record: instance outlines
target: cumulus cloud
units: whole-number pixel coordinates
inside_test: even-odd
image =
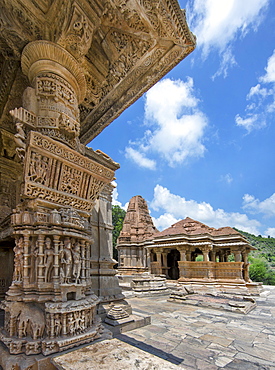
[[[146,168],[151,170],[155,170],[156,168],[156,163],[155,161],[148,158],[146,158],[145,154],[131,147],[126,147],[125,152],[126,158],[133,160],[138,166]]]
[[[129,202],[128,201],[125,205],[121,205],[123,204],[118,200],[119,193],[118,195],[117,184],[114,180],[112,183],[112,185],[115,187],[112,194],[112,205],[117,205],[126,211],[127,211],[128,206]]]
[[[213,77],[222,76],[226,77],[228,68],[236,64],[232,51],[232,45],[235,40],[244,36],[252,30],[256,31],[263,18],[263,14],[268,5],[270,0],[206,0],[189,0],[187,4],[187,16],[189,16],[189,22],[191,30],[197,37],[197,41],[198,47],[202,49],[203,56],[206,57],[212,50],[216,50],[220,53],[221,59],[221,64],[219,69]]]
[[[154,220],[156,225],[161,229],[163,227],[165,228],[171,225],[167,225],[168,221],[176,222],[178,220],[186,217],[190,217],[194,219],[216,228],[227,226],[235,227],[241,230],[249,232],[258,235],[259,233],[259,228],[261,225],[257,220],[249,219],[246,214],[242,214],[237,212],[227,212],[222,209],[218,209],[214,210],[210,204],[206,202],[199,203],[194,200],[187,200],[183,197],[173,194],[166,188],[160,185],[157,185],[154,190],[154,197],[149,206],[156,211],[164,210],[164,214]],[[164,223],[167,219],[167,224]]]
[[[275,228],[268,228],[265,232],[266,237],[267,236],[270,236],[274,238],[275,238]]]
[[[243,209],[253,214],[261,213],[267,216],[268,217],[274,217],[275,215],[275,193],[273,193],[270,197],[262,201],[261,201],[253,196],[254,195],[245,194],[243,198]]]
[[[158,217],[159,218],[152,217],[153,222],[157,229],[159,230],[163,230],[169,227],[173,224],[181,220],[179,219],[181,218],[175,218],[172,214],[168,213],[164,213],[164,214]]]
[[[154,170],[156,164],[154,160],[149,158],[149,156],[157,155],[165,159],[171,167],[184,163],[191,157],[203,157],[205,150],[203,140],[204,132],[207,125],[207,118],[199,108],[199,101],[195,96],[193,79],[188,77],[186,82],[179,80],[174,81],[168,78],[161,81],[149,90],[146,95],[145,112],[145,124],[148,128],[145,132],[143,138],[135,142],[131,142],[126,149],[126,156],[134,160],[139,166]]]
[[[247,101],[249,102],[246,107],[246,114],[243,119],[239,114],[235,116],[235,121],[237,125],[242,127],[246,129],[249,134],[253,130],[262,128],[266,126],[266,122],[272,117],[274,118],[275,108],[275,48],[272,55],[268,60],[265,70],[265,74],[259,78],[259,83],[251,87],[249,92],[247,95]]]

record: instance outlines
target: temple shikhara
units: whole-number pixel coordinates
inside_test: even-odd
[[[0,334],[1,345],[0,364],[5,369],[19,369],[14,355],[52,354],[100,338],[103,332],[101,321],[115,304],[121,312],[131,314],[131,307],[124,298],[113,268],[112,243],[111,197],[113,188],[111,183],[119,166],[105,153],[85,146],[121,113],[195,48],[195,39],[187,25],[184,12],[175,0],[74,0],[38,0],[4,0],[1,5],[0,54],[0,164],[0,291],[2,328]],[[158,258],[154,268],[165,271],[165,263]],[[137,260],[144,261],[143,251],[137,251]],[[224,250],[221,245],[215,252],[221,256]],[[14,363],[10,365],[3,363],[7,358]],[[159,255],[158,246],[152,249]],[[145,263],[137,262],[139,268]]]
[[[142,285],[142,279],[138,279],[137,275],[146,272],[156,276],[163,276],[171,280],[177,280],[181,286],[190,285],[203,292],[211,291],[251,294],[257,294],[261,288],[259,284],[250,282],[248,257],[249,251],[257,249],[250,245],[244,236],[236,230],[230,227],[224,227],[216,229],[188,217],[176,223],[170,227],[160,232],[157,231],[150,216],[146,202],[141,196],[135,196],[130,200],[121,232],[117,242],[119,264],[118,271],[124,281],[131,276],[134,282]],[[147,290],[150,288],[147,282]]]

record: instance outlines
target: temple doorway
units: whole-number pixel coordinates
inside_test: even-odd
[[[169,269],[168,270],[168,275],[170,279],[175,280],[179,279],[179,271],[178,262],[180,259],[180,253],[178,250],[174,249],[173,249],[168,253],[167,258],[167,265]]]

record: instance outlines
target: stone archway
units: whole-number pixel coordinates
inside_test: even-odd
[[[168,270],[168,275],[170,279],[175,280],[179,279],[179,271],[178,262],[180,259],[180,253],[178,250],[174,249],[172,249],[167,255],[167,265],[169,269]]]

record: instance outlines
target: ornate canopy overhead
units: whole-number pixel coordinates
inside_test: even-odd
[[[64,47],[75,59],[80,69],[79,73],[85,77],[81,86],[80,117],[80,139],[85,145],[96,136],[122,112],[195,48],[195,38],[189,30],[185,18],[185,12],[180,9],[176,0],[41,0],[3,0],[1,4],[0,19],[0,64],[1,68],[0,81],[0,117],[6,130],[13,132],[14,128],[8,112],[17,106],[21,106],[22,93],[28,84],[20,65],[22,51],[28,43],[38,40],[50,41]]]

